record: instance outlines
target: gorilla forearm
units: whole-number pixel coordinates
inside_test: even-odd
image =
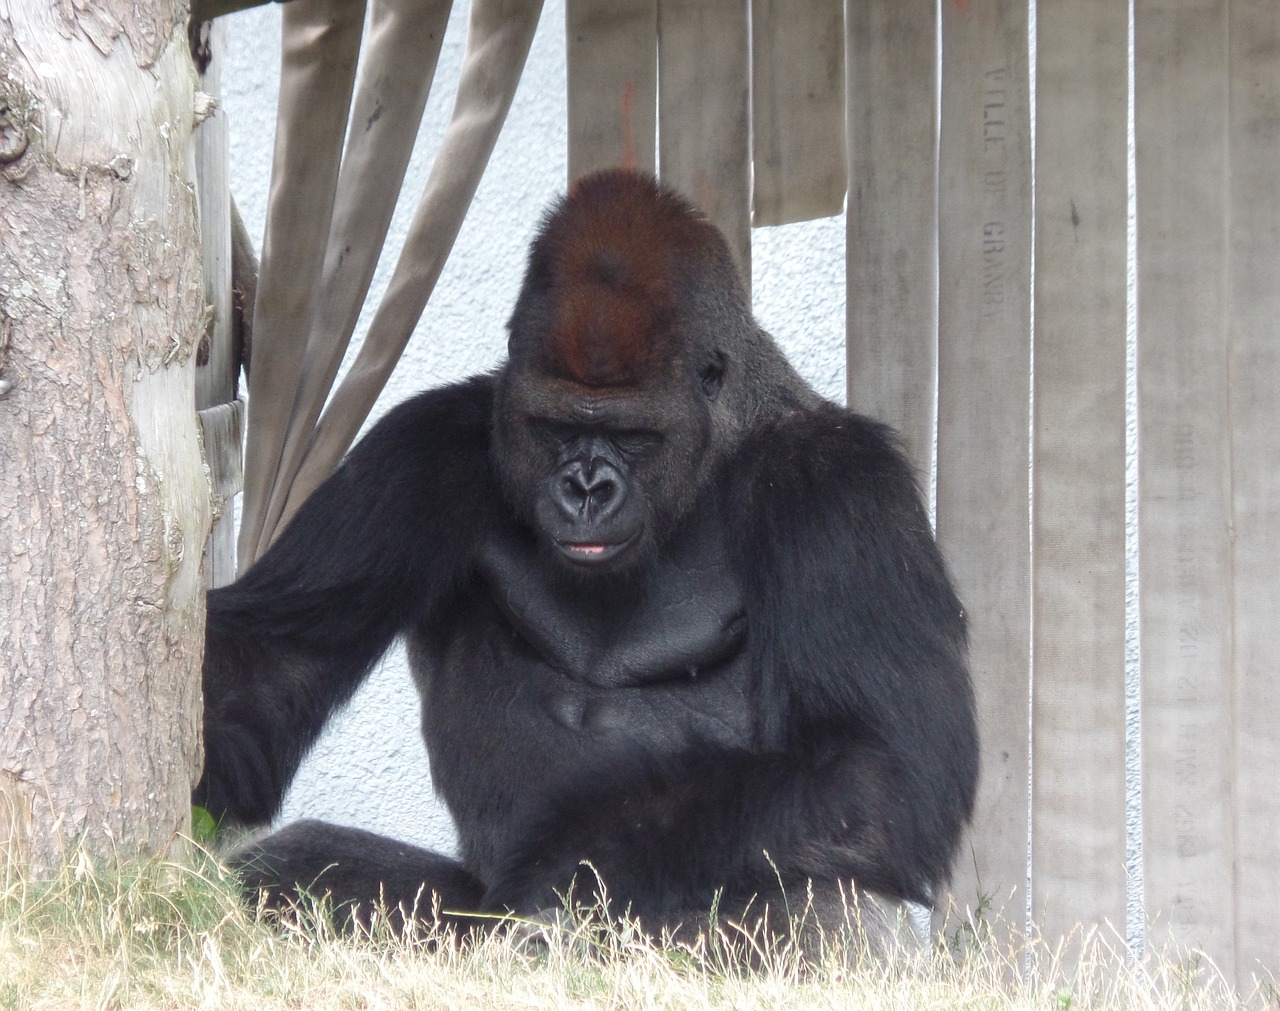
[[[333,711],[348,700],[381,654],[387,640],[372,636],[341,649],[316,650],[288,640],[249,640],[214,627],[208,636],[205,669],[205,770],[192,798],[217,818],[245,825],[265,824],[273,818],[303,757],[314,743]]]

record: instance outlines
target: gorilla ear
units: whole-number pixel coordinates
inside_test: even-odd
[[[717,350],[710,362],[704,366],[699,376],[702,389],[708,400],[714,401],[718,395],[723,384],[725,362],[723,354]]]

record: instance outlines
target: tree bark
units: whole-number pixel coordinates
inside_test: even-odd
[[[200,764],[199,715],[204,612],[200,558],[209,525],[210,495],[193,407],[194,353],[206,324],[195,202],[186,175],[189,142],[200,101],[187,43],[185,4],[173,0],[0,0],[0,331],[7,339],[0,366],[0,866],[8,851],[38,869],[53,866],[81,839],[97,851],[162,852],[189,826],[189,791]]]

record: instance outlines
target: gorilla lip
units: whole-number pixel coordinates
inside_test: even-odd
[[[615,556],[627,549],[635,538],[634,536],[620,542],[611,544],[606,544],[594,542],[579,542],[557,541],[557,546],[564,555],[571,560],[587,564],[597,564]]]

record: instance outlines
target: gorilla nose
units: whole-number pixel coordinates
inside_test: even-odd
[[[616,508],[620,500],[621,486],[612,467],[607,464],[594,462],[585,464],[575,462],[566,467],[555,487],[555,496],[558,506],[570,517],[600,518]]]

